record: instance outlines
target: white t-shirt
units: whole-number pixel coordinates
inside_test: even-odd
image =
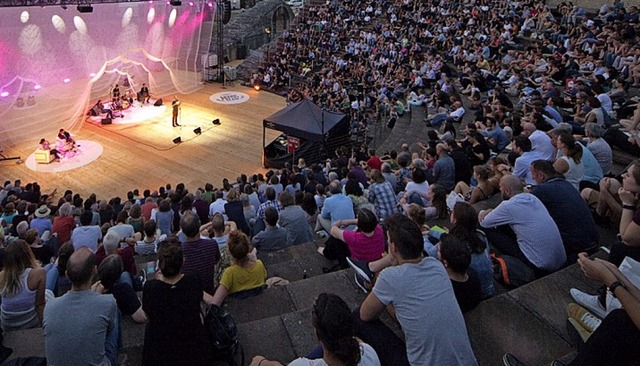
[[[358,365],[361,366],[380,366],[380,362],[376,353],[374,349],[369,345],[365,343],[361,343],[361,359]],[[290,366],[327,366],[327,363],[322,359],[315,359],[313,360],[305,358],[298,358],[287,365]]]

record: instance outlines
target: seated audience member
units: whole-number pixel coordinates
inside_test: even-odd
[[[71,284],[70,280],[66,277],[66,271],[67,263],[74,250],[73,246],[70,242],[66,242],[60,247],[56,261],[46,273],[46,290],[50,291],[54,297],[58,297],[60,293],[65,292],[70,288]]]
[[[52,232],[52,223],[49,217],[50,213],[51,213],[51,209],[45,205],[41,205],[35,213],[35,217],[29,223],[31,229],[38,229],[38,236],[42,238],[46,231]]]
[[[502,253],[516,258],[531,268],[538,277],[557,270],[566,263],[566,255],[561,236],[557,226],[540,200],[530,193],[524,193],[521,180],[512,175],[505,175],[500,182],[500,189],[504,200],[495,209],[483,210],[479,213],[479,222],[485,232],[490,243]]]
[[[95,253],[97,249],[100,239],[102,239],[102,231],[99,225],[91,225],[91,221],[93,217],[93,212],[86,210],[80,215],[80,225],[74,229],[71,236],[71,240],[75,249],[79,249],[81,247],[87,247]]]
[[[455,183],[455,162],[450,156],[444,144],[436,144],[436,151],[438,158],[432,170],[433,183],[440,185],[448,192],[454,189]]]
[[[580,143],[575,141],[574,137],[568,133],[562,133],[557,136],[556,145],[559,151],[559,157],[553,164],[554,169],[559,173],[563,175],[568,182],[572,184],[577,191],[579,191],[580,182],[582,181],[585,173],[585,166],[582,159],[583,155],[583,150]]]
[[[133,243],[137,242],[140,238],[135,239],[135,231],[132,225],[127,223],[128,219],[128,213],[123,210],[117,214],[116,223],[115,225],[108,229],[107,233],[112,232],[116,233],[121,241],[128,241],[128,242],[132,239]]]
[[[182,217],[179,224],[186,239],[182,244],[182,248],[184,256],[184,263],[182,267],[183,274],[193,274],[200,279],[202,288],[209,294],[214,294],[214,286],[215,268],[221,259],[219,247],[216,241],[206,238],[201,238],[200,233],[200,223],[197,215],[187,212]]]
[[[124,273],[128,275],[128,281],[137,292],[141,289],[142,284],[135,281],[133,281],[137,273],[137,269],[134,257],[135,252],[132,244],[127,244],[123,247],[120,247],[120,241],[117,233],[112,232],[108,232],[103,239],[103,243],[96,252],[96,265],[99,266],[103,259],[107,257],[108,255],[117,254],[122,258]]]
[[[51,260],[54,255],[54,251],[50,246],[44,245],[39,237],[36,229],[28,229],[24,236],[24,239],[29,246],[40,266],[44,266],[51,263]]]
[[[121,257],[113,254],[106,257],[102,262],[98,268],[98,276],[99,280],[92,285],[92,289],[99,294],[111,294],[116,300],[120,312],[124,315],[130,315],[135,322],[140,323],[145,323],[147,319],[136,293],[129,283],[120,280],[123,274],[123,266]]]
[[[53,221],[52,228],[52,234],[56,234],[58,239],[58,243],[64,243],[70,240],[72,232],[76,227],[76,223],[72,215],[73,211],[73,208],[70,203],[66,202],[59,207],[58,212],[58,216],[55,216]]]
[[[231,221],[235,223],[238,229],[250,236],[250,231],[249,226],[245,219],[244,208],[241,200],[240,199],[240,195],[236,189],[231,189],[227,194],[227,202],[224,206],[224,211],[227,217],[227,221]]]
[[[45,301],[44,294],[46,281],[45,276],[45,271],[37,262],[27,243],[20,238],[7,245],[5,250],[3,268],[0,272],[0,296],[2,304],[0,308],[0,324],[3,331],[19,330],[39,327],[42,322]]]
[[[609,145],[602,137],[604,136],[605,132],[604,128],[594,123],[587,123],[585,126],[585,133],[588,140],[586,147],[592,153],[602,170],[603,175],[607,175],[611,173],[612,163],[612,151]]]
[[[518,156],[515,161],[515,162],[512,174],[525,182],[525,184],[536,184],[531,175],[530,165],[535,160],[545,159],[541,154],[535,151],[532,151],[531,142],[529,139],[521,135],[514,138],[513,146],[513,150]]]
[[[238,297],[244,297],[256,294],[264,287],[267,275],[266,270],[261,260],[256,259],[255,255],[255,251],[246,235],[236,230],[229,234],[229,240],[228,244],[232,259],[233,264],[224,271],[220,283],[213,297],[213,303],[220,306],[224,300],[229,295],[234,295]]]
[[[425,365],[446,364],[473,365],[477,364],[468,336],[466,326],[456,299],[451,283],[443,266],[437,259],[423,256],[423,241],[420,228],[408,218],[402,215],[393,215],[385,222],[388,232],[389,255],[385,257],[389,266],[381,271],[371,293],[366,298],[359,309],[354,311],[355,325],[355,335],[372,346],[380,358],[381,364],[406,365]],[[392,306],[397,319],[405,335],[406,344],[378,318],[387,306]]]
[[[465,312],[476,307],[481,299],[481,288],[478,276],[469,266],[471,262],[471,251],[467,243],[452,236],[447,235],[442,237],[438,247],[438,258],[443,264],[450,279],[456,299],[461,311]]]
[[[329,189],[331,196],[326,199],[320,214],[318,217],[318,222],[324,230],[328,233],[331,231],[331,227],[339,220],[350,220],[355,218],[355,215],[353,206],[353,202],[347,195],[343,194],[339,181],[332,181],[329,185]]]
[[[551,142],[550,137],[544,132],[537,129],[535,124],[526,121],[523,125],[522,137],[523,136],[527,137],[531,142],[531,150],[540,155],[540,159],[548,160],[552,160],[554,157],[555,149]]]
[[[265,211],[265,230],[255,235],[252,239],[252,243],[258,251],[275,251],[288,247],[287,237],[288,235],[287,230],[278,226],[278,221],[279,217],[278,212],[274,207],[268,207]]]
[[[45,352],[48,364],[55,365],[116,365],[117,351],[120,338],[120,329],[118,309],[117,304],[113,296],[99,294],[91,290],[92,277],[96,274],[95,255],[90,249],[83,247],[73,253],[69,259],[67,266],[67,275],[73,284],[71,290],[61,297],[49,300],[45,309],[43,325],[44,330]]]
[[[311,322],[320,346],[306,357],[298,358],[287,365],[292,366],[309,366],[314,365],[323,366],[332,364],[336,361],[346,365],[371,366],[380,366],[380,361],[372,347],[356,338],[353,333],[353,320],[350,309],[343,299],[334,294],[322,293],[315,300],[311,314]],[[281,366],[280,362],[267,360],[264,356],[257,355],[252,360],[249,366]]]
[[[543,160],[535,160],[531,166],[532,175],[537,184],[530,192],[541,201],[558,227],[569,263],[574,263],[577,259],[577,254],[581,252],[592,254],[598,250],[599,234],[589,209],[586,203],[570,183],[555,170],[551,162]]]
[[[447,217],[448,213],[448,208],[446,202],[447,193],[444,188],[436,184],[432,184],[430,187],[426,197],[429,203],[426,207],[419,207],[425,211],[425,218],[427,221],[435,219],[443,219]],[[404,203],[403,210],[406,213],[413,209],[410,207],[421,206],[415,202],[408,205]]]
[[[491,175],[491,171],[489,167],[485,165],[477,165],[473,167],[473,178],[477,181],[476,185],[471,187],[466,183],[461,181],[456,184],[454,191],[464,196],[465,201],[472,204],[488,199],[494,194],[494,189],[492,185],[489,181]]]
[[[632,282],[613,264],[601,259],[591,260],[585,252],[579,255],[578,262],[583,272],[589,278],[604,284],[615,297],[620,301],[622,308],[614,310],[605,316],[600,324],[590,336],[582,347],[578,351],[575,357],[567,366],[598,365],[635,365],[640,356],[640,321],[638,317],[638,310],[640,306],[640,289]],[[512,354],[505,354],[504,359],[505,366],[520,366],[525,365]],[[551,364],[559,366],[566,365],[556,360]]]
[[[256,219],[253,230],[253,234],[255,235],[260,231],[264,230],[264,222],[262,221],[264,218],[264,212],[267,207],[273,207],[280,212],[281,210],[281,206],[279,202],[276,198],[276,193],[274,187],[267,187],[265,190],[266,201],[259,206],[257,212]]]
[[[224,270],[232,264],[232,258],[228,248],[228,234],[232,231],[238,229],[233,221],[226,221],[225,223],[224,216],[220,213],[216,213],[211,219],[211,221],[201,227],[201,235],[206,232],[206,236],[212,239],[217,243],[220,254],[220,259],[215,269],[214,282],[215,286],[218,286]]]
[[[153,220],[149,220],[144,223],[144,238],[136,243],[134,247],[135,253],[139,255],[147,255],[152,254],[157,252],[158,243],[166,239],[167,235],[162,234],[155,221]]]
[[[186,259],[183,255],[183,247],[175,238],[161,242],[158,251],[158,259],[159,270],[154,280],[150,280],[145,283],[142,296],[143,310],[149,319],[146,327],[142,355],[142,366],[167,365],[202,366],[210,365],[212,361],[211,348],[202,320],[201,301],[211,304],[211,296],[203,291],[202,282],[195,273],[187,273],[181,268]]]
[[[475,209],[470,204],[463,202],[457,202],[452,211],[450,220],[452,225],[447,234],[442,236],[450,236],[467,243],[471,251],[471,258],[470,267],[478,276],[480,282],[481,294],[482,298],[487,298],[493,296],[495,292],[492,264],[490,256],[490,250],[488,241],[484,233],[478,230],[478,215]]]
[[[350,257],[355,260],[359,260],[368,262],[380,259],[384,250],[384,236],[382,228],[378,223],[378,219],[372,211],[367,209],[359,209],[357,215],[357,219],[347,220],[337,220],[331,229],[331,237],[325,242],[325,246],[322,254],[328,259],[338,261],[341,268],[347,268],[346,258]],[[357,230],[351,230],[345,229],[355,224],[357,226]]]
[[[313,242],[314,238],[310,225],[308,223],[306,214],[300,206],[295,204],[294,199],[288,192],[283,191],[279,196],[279,201],[282,208],[279,214],[278,224],[287,231],[287,246]]]
[[[429,200],[428,195],[430,186],[427,180],[427,176],[424,170],[419,168],[414,168],[411,172],[411,180],[407,183],[400,199],[400,204],[403,205],[407,203],[416,203],[423,207],[429,205]]]
[[[374,204],[376,214],[382,220],[391,215],[398,212],[398,201],[394,187],[390,182],[386,180],[380,170],[373,169],[370,174],[372,182],[369,187],[368,200]]]
[[[451,112],[447,113],[446,111],[437,114],[433,116],[427,116],[427,120],[429,124],[433,127],[437,127],[441,125],[445,121],[457,122],[461,122],[465,112],[462,102],[457,101],[452,104],[451,108]]]

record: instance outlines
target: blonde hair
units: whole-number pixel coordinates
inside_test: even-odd
[[[9,244],[6,248],[4,259],[4,268],[0,273],[0,291],[3,296],[14,296],[19,292],[22,286],[20,279],[20,277],[26,268],[36,268],[37,264],[36,260],[28,244],[23,239],[18,239]]]

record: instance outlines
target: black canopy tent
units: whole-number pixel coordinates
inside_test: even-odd
[[[294,158],[304,158],[306,162],[311,163],[320,161],[324,155],[331,154],[337,146],[343,145],[349,142],[348,125],[348,115],[323,110],[308,99],[304,99],[300,102],[292,104],[286,107],[263,120],[263,167],[282,168],[286,162],[291,162]],[[266,128],[282,131],[283,135],[295,137],[300,139],[300,145],[293,154],[287,152],[286,137],[282,136],[265,146],[266,142]]]

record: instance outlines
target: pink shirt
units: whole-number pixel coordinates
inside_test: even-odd
[[[368,237],[364,233],[357,231],[353,231],[347,230],[343,231],[343,239],[350,249],[351,255],[355,260],[363,260],[368,262],[380,259],[384,250],[384,237],[382,228],[378,225],[377,225],[372,236]]]

